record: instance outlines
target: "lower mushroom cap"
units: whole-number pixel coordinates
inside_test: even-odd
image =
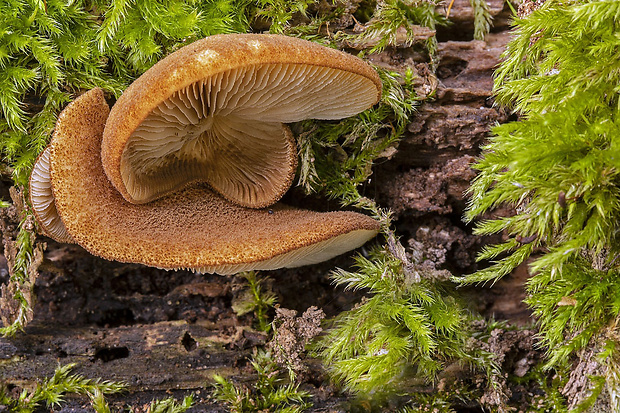
[[[380,226],[372,218],[353,212],[339,212],[321,213],[296,209],[277,204],[268,210],[249,209],[238,206],[224,199],[205,186],[194,186],[148,204],[131,204],[121,196],[107,179],[100,161],[100,149],[103,130],[109,111],[101,90],[95,89],[79,97],[60,114],[51,146],[51,178],[58,211],[69,232],[77,242],[93,254],[109,259],[125,262],[134,262],[168,269],[189,268],[204,272],[227,274],[254,269],[272,269],[310,264],[325,260],[357,247],[376,235]]]

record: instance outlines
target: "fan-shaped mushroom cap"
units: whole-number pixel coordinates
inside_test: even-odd
[[[262,207],[273,204],[286,192],[292,181],[296,166],[296,148],[288,127],[282,124],[308,119],[339,119],[359,113],[378,102],[381,92],[381,82],[376,72],[359,58],[300,39],[277,35],[231,34],[213,36],[195,42],[178,50],[157,63],[127,89],[113,107],[105,129],[102,147],[102,160],[107,176],[124,198],[133,203],[146,203],[193,181],[204,181],[225,197],[242,206]]]
[[[59,242],[70,243],[75,242],[68,233],[64,224],[59,216],[55,205],[50,178],[50,147],[48,146],[39,156],[35,163],[30,177],[29,190],[30,200],[34,215],[36,220],[44,234]]]
[[[108,109],[101,90],[95,89],[85,94],[69,105],[59,116],[51,146],[51,176],[57,208],[69,232],[77,242],[93,254],[112,260],[141,263],[166,269],[189,268],[204,272],[227,274],[249,269],[272,269],[310,264],[324,260],[361,245],[377,233],[379,224],[368,216],[351,212],[319,213],[275,205],[269,210],[250,209],[238,206],[224,199],[205,186],[193,186],[147,204],[133,204],[126,201],[109,182],[103,170],[100,158],[101,140]]]

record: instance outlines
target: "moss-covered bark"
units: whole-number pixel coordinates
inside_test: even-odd
[[[532,182],[545,183],[546,192],[510,177],[527,153],[542,157],[549,145],[539,147],[524,140],[541,107],[526,108],[527,96],[518,101],[525,121],[496,129],[495,146],[518,130],[525,137],[513,163],[505,160],[503,150],[489,146],[478,166],[483,172],[475,187],[469,218],[504,200],[487,201],[504,181],[522,202],[515,215],[511,204],[496,212],[516,222],[535,216],[538,194],[555,211],[580,203],[592,206],[585,219],[600,214],[605,229],[598,245],[588,232],[585,252],[574,253],[553,278],[543,265],[529,282],[528,302],[540,316],[544,343],[553,347],[551,359],[540,349],[528,310],[522,304],[524,280],[531,277],[524,266],[499,268],[508,275],[493,288],[457,288],[449,279],[481,269],[474,256],[487,239],[476,235],[460,220],[468,202],[463,193],[475,173],[469,167],[493,124],[513,120],[508,112],[492,103],[493,72],[510,37],[505,31],[510,12],[503,2],[455,1],[447,27],[443,9],[432,2],[398,0],[333,2],[220,0],[181,2],[13,2],[2,16],[0,100],[4,116],[0,121],[3,187],[24,185],[31,163],[47,141],[57,113],[79,90],[102,86],[111,99],[158,58],[192,40],[212,33],[269,30],[303,37],[360,54],[378,67],[385,85],[382,104],[359,116],[339,123],[314,121],[293,125],[300,148],[299,187],[287,193],[286,202],[324,209],[342,204],[367,210],[383,222],[383,233],[370,256],[358,259],[358,269],[347,256],[313,267],[274,271],[264,291],[274,291],[281,306],[302,312],[316,304],[332,318],[340,314],[317,349],[330,364],[324,369],[295,343],[294,362],[306,365],[300,389],[310,393],[314,411],[369,408],[408,411],[432,407],[445,412],[471,409],[561,411],[568,406],[602,406],[602,400],[613,400],[616,382],[615,266],[613,213],[615,187],[613,162],[604,169],[604,184],[588,181],[589,194],[547,192],[564,188],[547,173]],[[129,386],[125,396],[110,396],[112,410],[144,404],[167,390],[181,396],[193,391],[195,407],[209,411],[223,411],[223,405],[209,398],[212,373],[220,374],[229,395],[287,392],[278,381],[251,384],[269,362],[251,367],[247,360],[254,347],[263,347],[271,337],[253,329],[252,314],[233,313],[245,299],[243,279],[164,271],[102,261],[77,248],[34,237],[31,221],[11,207],[0,216],[7,263],[2,273],[5,333],[16,333],[30,318],[19,318],[19,308],[34,308],[32,324],[14,338],[0,339],[0,376],[10,396],[55,372],[57,364],[76,363],[75,371],[87,377],[123,381]],[[531,82],[544,90],[547,76],[563,61],[544,45],[565,46],[561,32],[543,30],[544,10],[521,23],[530,33],[512,42],[497,85],[506,104]],[[561,26],[582,35],[588,29],[605,31],[600,47],[588,43],[580,49],[615,57],[616,16],[598,9],[617,5],[611,1],[548,8],[559,17],[547,26],[561,25],[567,12],[577,21],[590,6],[604,25],[595,27]],[[601,87],[613,74],[614,63],[584,67],[591,80],[604,71],[609,76],[597,81],[602,118],[590,119],[591,111],[582,112],[584,136],[610,135],[617,90]],[[556,246],[550,240],[566,241],[556,227],[535,233],[517,225],[507,229],[515,247]],[[263,330],[273,299],[265,295],[257,319]],[[492,267],[468,278],[472,281],[495,278],[502,272]],[[616,146],[598,139],[582,140],[599,152]],[[360,292],[345,292],[331,285],[330,273],[338,266],[336,281]],[[495,30],[482,41],[478,38],[492,14]],[[547,116],[560,116],[562,101],[558,93]],[[32,252],[42,249],[41,241],[49,241],[43,262]],[[555,86],[578,83],[580,72]],[[88,398],[70,400],[72,407],[85,404]],[[489,234],[505,226],[485,224]],[[287,372],[273,367],[264,377]],[[343,396],[338,389],[342,384],[352,392]],[[604,196],[585,199],[600,189]],[[550,360],[555,371],[541,369]],[[563,128],[577,123],[564,119]]]

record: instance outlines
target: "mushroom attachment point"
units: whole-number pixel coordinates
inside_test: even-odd
[[[265,270],[311,264],[325,260],[360,246],[376,235],[379,229],[378,221],[362,214],[344,211],[323,213],[297,209],[278,204],[271,206],[269,210],[246,208],[224,199],[204,184],[198,184],[145,204],[133,204],[124,199],[105,176],[100,156],[102,136],[109,110],[101,89],[95,89],[84,94],[66,107],[59,117],[51,144],[50,172],[56,208],[68,231],[75,241],[93,254],[111,260],[139,263],[166,269],[188,268],[196,271],[226,274],[255,269]]]
[[[50,175],[50,147],[48,146],[39,156],[34,165],[30,176],[29,189],[30,201],[35,218],[41,229],[43,234],[59,242],[68,243],[73,243],[75,242],[68,232],[57,211],[52,190]]]
[[[195,42],[178,50],[160,61],[129,86],[113,107],[105,128],[102,146],[102,163],[108,178],[127,201],[134,203],[146,203],[198,181],[205,182],[219,194],[241,206],[260,208],[276,203],[290,187],[296,169],[297,155],[294,139],[286,123],[310,119],[338,119],[354,115],[377,103],[381,94],[381,82],[375,70],[357,57],[304,40],[280,35],[231,34],[212,36]]]

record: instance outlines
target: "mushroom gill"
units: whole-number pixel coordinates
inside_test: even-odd
[[[226,274],[253,269],[271,269],[304,265],[325,260],[361,245],[377,234],[380,225],[372,218],[353,212],[337,212],[321,213],[291,208],[280,204],[273,205],[270,210],[245,208],[226,200],[203,184],[192,186],[146,204],[134,204],[125,200],[105,176],[100,157],[102,136],[109,109],[99,88],[84,94],[65,108],[59,117],[51,144],[50,171],[56,207],[68,231],[77,242],[90,252],[103,258],[125,262],[134,262],[167,269],[187,268],[199,271]]]
[[[70,243],[75,242],[68,232],[57,211],[52,190],[50,174],[50,147],[48,146],[39,156],[34,164],[29,183],[29,191],[30,201],[36,221],[45,235],[59,242]]]
[[[375,70],[357,57],[304,40],[276,35],[233,34],[212,36],[185,46],[157,63],[127,89],[113,107],[105,129],[102,147],[102,160],[107,176],[124,198],[133,203],[146,203],[195,181],[207,182],[217,193],[242,206],[260,208],[276,202],[289,188],[295,172],[297,155],[294,141],[288,127],[282,124],[308,119],[339,119],[359,113],[377,102],[381,93],[381,82]]]

